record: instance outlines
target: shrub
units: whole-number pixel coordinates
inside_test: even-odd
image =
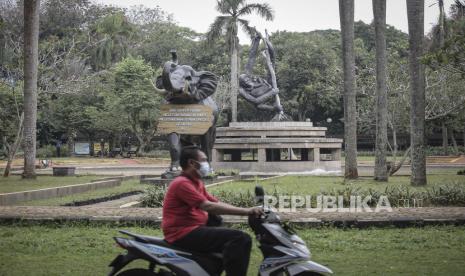
[[[357,156],[362,157],[362,156],[367,157],[371,156],[374,157],[375,155],[375,151],[364,150],[360,150],[358,151],[357,152]],[[398,156],[402,156],[404,154],[404,150],[398,150],[397,155]],[[392,156],[392,152],[388,151],[387,154],[387,156]],[[345,155],[345,152],[342,152],[342,157],[346,156]]]
[[[55,146],[51,145],[46,145],[42,147],[37,149],[37,151],[36,156],[39,158],[48,158],[55,157],[56,155],[56,150]]]
[[[383,192],[371,189],[365,190],[349,185],[343,189],[334,190],[323,193],[326,195],[338,196],[342,195],[344,200],[344,204],[349,204],[350,200],[350,196],[360,196],[363,198],[370,195],[371,199],[367,204],[371,206],[376,206],[381,196],[386,196],[388,199],[392,207],[408,207],[407,204],[412,208],[415,202],[421,206],[465,206],[465,188],[461,185],[457,183],[452,183],[439,186],[434,186],[426,188],[423,190],[411,190],[409,186],[387,187]]]
[[[216,175],[221,176],[233,176],[238,175],[240,171],[236,169],[220,169],[215,171]]]
[[[444,150],[442,146],[427,146],[425,150],[427,156],[443,156],[444,154]],[[458,146],[458,154],[464,154],[465,152],[465,148],[462,146]],[[451,155],[455,154],[454,151],[453,147],[449,147],[449,155]]]
[[[42,158],[42,159],[46,158],[57,157],[56,147],[53,145],[46,145],[42,147],[37,149],[37,153],[36,154],[37,158]],[[69,156],[68,148],[66,144],[63,144],[60,149],[60,153],[61,157]]]
[[[255,196],[248,190],[245,192],[236,192],[228,190],[219,190],[221,191],[215,192],[212,194],[221,201],[235,206],[244,207],[252,207],[256,205],[255,200]]]
[[[163,200],[165,195],[166,189],[162,186],[157,185],[153,185],[146,189],[146,190],[143,196],[142,195],[141,205],[144,207],[154,207],[152,208],[158,207],[162,207],[163,205]]]
[[[249,190],[243,191],[238,191],[240,192],[229,190],[220,190],[213,192],[213,195],[221,201],[232,205],[245,208],[250,207],[256,206],[259,204],[255,200],[255,194]],[[271,193],[269,192],[265,193],[269,196],[277,197],[281,195],[290,195],[288,194],[280,193],[276,187]]]
[[[70,155],[68,149],[68,147],[69,146],[65,145],[61,147],[60,152],[61,157],[69,157]]]
[[[429,146],[425,147],[425,152],[426,156],[443,156],[444,154],[444,150],[442,146]],[[357,151],[357,156],[375,156],[375,151],[365,150],[361,150]],[[457,147],[458,151],[458,154],[465,154],[465,147],[463,146],[459,146]],[[453,155],[455,154],[454,149],[451,145],[449,148],[449,155]],[[397,154],[398,156],[402,156],[404,154],[404,150],[399,150]],[[392,152],[387,151],[387,156],[391,156]],[[342,156],[345,156],[345,152],[342,152]]]
[[[434,205],[445,206],[453,205],[456,206],[465,206],[465,188],[457,183],[453,185],[445,185],[437,187],[433,187],[427,190],[426,200],[428,200],[430,204]]]
[[[365,197],[370,196],[371,200],[367,202],[369,206],[375,207],[381,196],[386,196],[392,207],[414,207],[414,203],[418,206],[465,206],[465,187],[457,183],[444,184],[446,185],[428,187],[421,190],[413,190],[408,186],[402,186],[386,187],[384,191],[369,189],[363,189],[357,186],[349,184],[342,189],[332,189],[328,191],[322,191],[320,195],[333,196],[342,196],[344,206],[349,206],[351,196],[361,196],[363,200]],[[224,190],[218,190],[212,193],[216,197],[221,201],[239,207],[252,207],[258,205],[255,201],[255,195],[249,190],[244,191]],[[150,186],[142,198],[142,206],[147,207],[162,207],[165,193],[164,187],[156,186]],[[275,188],[275,190],[266,194],[274,197],[298,195],[297,193],[284,193]],[[312,196],[312,207],[316,207],[316,202]],[[300,208],[305,208],[305,205]]]
[[[226,190],[221,190],[217,192],[214,192],[213,195],[223,202],[233,205],[243,207],[252,207],[256,205],[255,200],[255,196],[250,191],[242,192],[237,192]],[[163,207],[163,201],[166,191],[164,187],[156,185],[153,185],[147,189],[142,197],[141,204],[144,207]]]
[[[465,175],[465,169],[463,170],[461,170],[456,173],[459,175]]]
[[[216,172],[212,172],[214,173],[210,173],[207,175],[202,177],[202,179],[207,180],[212,180],[217,179],[218,175]]]
[[[2,160],[7,158],[8,156],[7,157],[7,152],[5,151],[1,148],[0,149],[0,159],[2,159]]]
[[[138,156],[140,157],[153,158],[170,158],[170,155],[168,150],[152,150],[148,152],[139,152]]]

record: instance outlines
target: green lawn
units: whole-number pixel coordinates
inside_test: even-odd
[[[362,161],[366,161],[364,162],[368,161],[373,162],[375,161],[375,157],[373,156],[357,156],[357,160],[358,162]],[[343,156],[342,158],[344,158]]]
[[[342,229],[330,228],[299,230],[299,234],[310,245],[314,260],[330,267],[338,275],[465,275],[465,227],[442,226],[444,227],[371,229],[362,230],[356,229]],[[112,237],[116,235],[118,227],[102,226],[89,226],[65,224],[54,226],[0,226],[0,275],[105,275],[109,271],[107,265],[122,249],[114,245]],[[254,246],[248,275],[256,275],[261,256],[259,250]],[[159,229],[130,227],[129,230],[152,235],[160,235]],[[133,265],[146,266],[143,262]]]
[[[62,177],[46,176],[37,176],[37,178],[33,180],[26,180],[17,175],[12,175],[6,178],[4,177],[0,177],[0,193],[5,193],[22,191],[40,189],[54,187],[70,185],[87,183],[92,180],[104,178],[102,176],[98,176],[92,175]]]
[[[389,182],[385,183],[375,182],[372,177],[361,177],[356,180],[344,181],[343,177],[319,176],[285,176],[257,182],[251,181],[241,181],[233,182],[209,188],[212,192],[223,190],[228,190],[238,192],[246,192],[248,189],[251,193],[257,183],[263,186],[266,191],[271,192],[276,189],[279,193],[292,194],[292,193],[305,194],[310,194],[314,195],[326,191],[337,190],[341,190],[350,185],[364,190],[371,189],[380,191],[384,191],[386,187],[403,186],[407,186],[414,190],[418,190],[425,189],[425,187],[414,187],[410,185],[410,176],[394,176],[389,178]],[[426,187],[438,186],[448,184],[455,184],[462,185],[465,189],[465,176],[461,175],[445,174],[432,174],[427,176],[428,180],[428,184]]]
[[[143,191],[149,186],[145,184],[139,184],[139,180],[130,180],[128,181],[123,181],[121,185],[119,186],[108,188],[93,190],[87,192],[65,196],[64,197],[52,198],[48,199],[19,202],[15,205],[28,206],[57,206],[75,202],[80,201],[84,201],[117,195],[129,192],[136,191]]]

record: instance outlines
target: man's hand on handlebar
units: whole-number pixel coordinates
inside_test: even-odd
[[[265,214],[263,208],[264,207],[253,207],[248,209],[248,214],[251,215],[256,216],[254,217],[259,217]]]

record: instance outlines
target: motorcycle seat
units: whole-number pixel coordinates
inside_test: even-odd
[[[221,253],[207,253],[197,252],[174,246],[162,238],[151,236],[141,235],[132,233],[128,231],[122,230],[119,231],[119,232],[126,235],[130,236],[134,238],[138,241],[144,242],[168,248],[181,252],[189,253],[193,255],[211,257],[221,259],[224,257]]]

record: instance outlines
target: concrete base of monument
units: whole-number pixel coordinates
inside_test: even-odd
[[[314,127],[312,122],[235,122],[226,127],[219,127],[216,131],[216,139],[212,154],[212,164],[214,169],[237,169],[242,173],[249,172],[272,173],[288,173],[321,174],[328,172],[336,174],[341,172],[341,157],[342,139],[326,137],[326,127]]]
[[[180,170],[174,171],[170,171],[168,170],[161,174],[161,179],[168,180],[172,180],[181,174],[182,171]]]

